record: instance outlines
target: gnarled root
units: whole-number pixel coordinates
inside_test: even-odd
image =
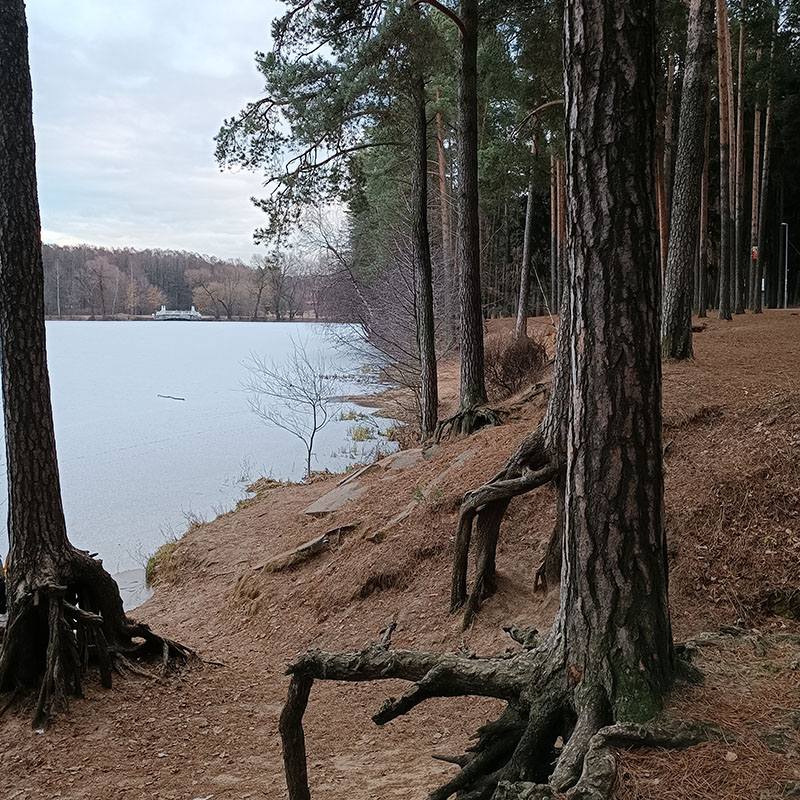
[[[444,438],[456,439],[462,436],[468,436],[483,428],[496,426],[501,423],[499,412],[483,406],[461,409],[453,416],[438,423],[434,435],[434,441],[438,443]]]
[[[337,654],[309,650],[286,670],[292,677],[288,697],[280,721],[289,800],[310,800],[302,719],[314,680],[359,681],[398,678],[413,682],[411,688],[398,699],[389,699],[372,719],[380,726],[402,715],[427,698],[472,695],[502,698],[508,705],[497,720],[479,729],[476,743],[462,756],[434,756],[461,768],[452,779],[429,795],[429,800],[446,800],[456,794],[459,800],[548,800],[567,790],[571,799],[604,800],[610,796],[617,768],[612,748],[636,746],[685,748],[707,740],[723,739],[721,731],[711,724],[661,721],[657,724],[612,723],[611,704],[599,684],[589,687],[571,680],[562,654],[548,641],[534,648],[534,632],[511,629],[515,639],[525,641],[530,647],[512,655],[484,658],[406,650],[390,650],[388,638],[360,652]],[[562,749],[555,747],[559,736],[565,743]]]
[[[159,659],[162,674],[172,661],[185,662],[193,653],[188,648],[153,633],[148,626],[129,619],[124,612],[116,583],[98,561],[81,551],[72,549],[67,552],[60,581],[18,581],[13,585],[8,624],[0,658],[0,689],[26,692],[33,690],[37,693],[33,722],[34,727],[47,726],[53,712],[68,709],[68,696],[83,697],[82,686],[90,664],[98,666],[101,685],[111,688],[113,671],[140,671],[130,659],[155,655]]]
[[[538,429],[522,441],[500,472],[482,486],[466,493],[461,505],[453,557],[451,592],[451,613],[465,606],[463,628],[468,627],[484,601],[496,591],[496,552],[502,520],[512,498],[524,494],[557,478],[561,471],[546,444],[544,435]],[[467,597],[467,578],[468,556],[474,526],[476,533],[476,574],[471,593]],[[560,567],[560,536],[557,542],[557,552],[553,557]]]

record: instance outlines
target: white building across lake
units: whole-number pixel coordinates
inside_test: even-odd
[[[160,310],[152,314],[155,320],[168,321],[185,321],[198,320],[202,319],[202,315],[197,310],[193,304],[190,310],[168,310],[163,304]]]

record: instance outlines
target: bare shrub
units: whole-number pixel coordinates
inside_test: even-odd
[[[547,363],[547,354],[545,346],[540,340],[530,337],[515,338],[512,334],[503,334],[488,337],[485,344],[485,375],[487,388],[494,399],[502,399],[517,393],[526,386],[536,381]]]

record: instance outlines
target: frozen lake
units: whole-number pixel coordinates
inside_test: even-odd
[[[48,321],[47,326],[48,357],[64,506],[70,539],[77,547],[98,552],[112,573],[139,568],[170,531],[180,535],[187,527],[187,514],[210,519],[233,506],[243,495],[243,486],[262,475],[300,480],[305,472],[305,449],[298,438],[262,423],[251,410],[242,386],[249,372],[244,363],[252,354],[280,361],[292,351],[292,339],[302,342],[312,359],[321,353],[335,373],[353,375],[353,383],[342,387],[343,393],[366,393],[368,386],[356,384],[361,368],[352,358],[335,350],[321,325],[305,323],[94,322]],[[348,432],[354,423],[340,419],[336,418],[318,434],[313,469],[345,469],[355,458]],[[7,492],[3,443],[0,477],[0,513],[6,517]],[[158,395],[186,398],[180,401]],[[361,447],[375,447],[375,440]]]

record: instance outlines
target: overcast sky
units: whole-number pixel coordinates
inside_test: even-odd
[[[286,7],[273,0],[27,0],[33,84],[38,176],[44,242],[182,249],[248,261],[257,250],[252,241],[253,229],[265,223],[265,216],[251,205],[249,196],[261,194],[261,177],[248,173],[220,173],[213,156],[213,139],[224,117],[231,117],[249,100],[258,97],[263,85],[254,63],[254,51],[269,49],[270,20]]]

